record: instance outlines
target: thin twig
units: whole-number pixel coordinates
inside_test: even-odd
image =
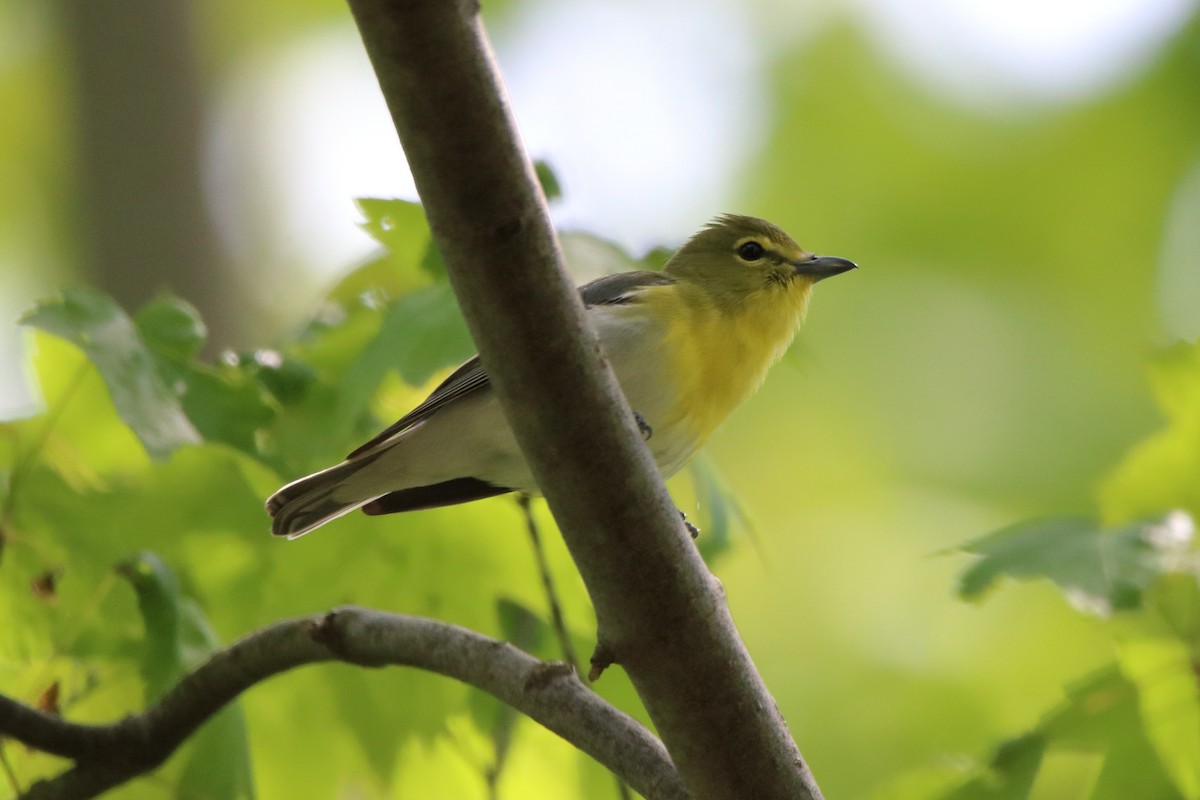
[[[523,511],[539,574],[547,599],[550,611],[552,625],[555,631],[564,660],[571,665],[577,674],[581,674],[579,661],[575,651],[543,545],[536,520],[531,507],[531,497],[525,493],[519,493],[516,500]]]
[[[661,743],[635,720],[602,700],[562,665],[542,662],[512,646],[459,627],[431,620],[350,607],[311,617],[286,620],[260,630],[217,653],[173,687],[152,708],[109,725],[78,725],[0,695],[0,733],[42,751],[74,760],[75,766],[56,777],[33,784],[23,796],[24,800],[77,800],[94,796],[157,767],[211,716],[252,686],[276,674],[306,664],[336,660],[371,668],[395,665],[417,667],[460,680],[492,694],[596,758],[646,797],[679,800],[688,796]]]
[[[40,429],[26,451],[21,451],[17,442],[13,441],[18,453],[15,464],[8,477],[5,495],[0,506],[0,555],[8,537],[7,530],[13,514],[18,490],[20,483],[32,467],[52,434],[67,406],[81,385],[87,373],[87,363],[81,363],[74,371],[63,390],[45,416]]]
[[[532,497],[526,493],[518,493],[517,501],[523,512],[539,572],[551,614],[552,624],[557,636],[565,661],[571,665],[577,675],[582,675],[581,666],[571,640],[569,631],[546,555],[537,523],[532,510]],[[632,800],[628,785],[620,776],[613,774],[619,800]]]
[[[12,766],[5,749],[3,740],[0,740],[0,761],[9,784],[15,795],[21,796],[20,782]]]

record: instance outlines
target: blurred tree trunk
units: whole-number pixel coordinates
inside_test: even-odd
[[[203,201],[201,176],[202,90],[196,54],[195,32],[188,0],[62,0],[65,39],[72,55],[76,102],[77,176],[80,256],[86,276],[132,312],[159,291],[170,290],[198,306],[210,329],[210,348],[238,342],[243,329],[236,287],[230,268],[223,260]]]

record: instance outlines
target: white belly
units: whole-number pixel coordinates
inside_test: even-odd
[[[536,483],[493,392],[490,388],[455,401],[397,438],[374,464],[364,468],[355,479],[356,491],[365,496],[377,496],[399,489],[429,485],[464,477],[476,478],[492,484],[521,491],[537,492]],[[653,430],[647,444],[665,478],[682,468],[699,444],[689,427],[672,418],[676,399],[670,388],[660,332],[654,325],[618,306],[592,310],[590,317],[599,334],[603,349],[631,406]]]
[[[663,345],[665,337],[660,324],[645,318],[644,313],[632,314],[629,309],[619,306],[591,315],[613,370],[631,407],[653,430],[647,443],[663,476],[670,477],[682,467],[700,445],[690,426],[682,424],[678,416],[678,399],[670,379],[667,354]]]

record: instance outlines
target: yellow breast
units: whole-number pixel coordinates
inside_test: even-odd
[[[644,301],[654,306],[655,317],[669,320],[667,340],[668,359],[673,373],[672,382],[679,392],[672,423],[690,428],[700,446],[733,410],[760,386],[770,366],[778,360],[790,344],[805,314],[811,289],[807,284],[797,282],[788,287],[769,286],[751,295],[737,309],[718,309],[701,290],[683,283],[646,292]]]

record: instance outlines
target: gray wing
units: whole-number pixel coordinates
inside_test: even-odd
[[[677,280],[661,272],[637,271],[605,276],[592,281],[579,289],[585,306],[610,305],[627,304],[634,301],[639,289],[649,286],[672,284]]]
[[[448,377],[419,405],[372,439],[359,447],[348,455],[346,459],[353,459],[373,449],[387,440],[431,416],[448,404],[465,396],[488,389],[490,385],[489,379],[477,355],[460,366]]]
[[[490,388],[490,381],[477,355],[464,363],[448,377],[418,406],[373,438],[350,453],[346,459],[352,459],[360,456],[414,425],[432,416],[445,406],[461,398]],[[675,279],[662,273],[646,271],[637,271],[606,276],[592,281],[580,288],[580,293],[585,306],[618,305],[633,302],[639,288],[674,283]]]

